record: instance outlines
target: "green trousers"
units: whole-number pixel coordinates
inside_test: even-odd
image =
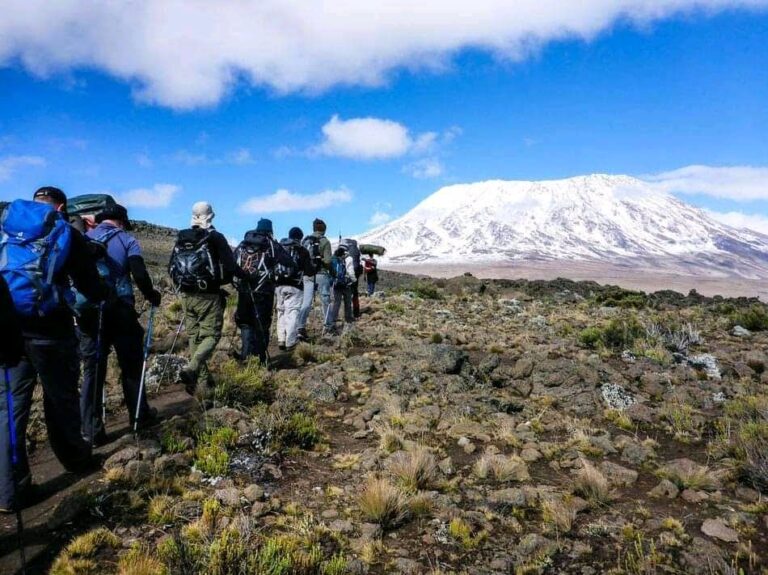
[[[197,373],[199,383],[207,383],[209,376],[207,363],[221,338],[226,302],[223,296],[219,294],[181,294],[185,317],[185,323],[189,339],[190,360],[188,369]]]

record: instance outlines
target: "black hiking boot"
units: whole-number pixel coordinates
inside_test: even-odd
[[[309,341],[309,337],[306,328],[299,328],[297,332],[297,340],[302,342],[306,342]]]
[[[185,391],[190,395],[194,395],[197,385],[197,376],[192,370],[184,369],[179,372],[179,378],[185,387]]]

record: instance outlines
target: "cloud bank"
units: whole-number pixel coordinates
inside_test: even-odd
[[[243,204],[240,209],[244,213],[254,214],[258,215],[272,213],[298,211],[308,211],[326,208],[336,204],[350,202],[353,196],[349,190],[343,188],[338,190],[327,190],[313,194],[303,194],[295,193],[285,189],[281,189],[269,195],[252,198]]]
[[[693,195],[701,195],[738,201],[768,200],[768,167],[739,166],[725,167],[693,165],[678,169],[653,175],[643,177],[643,179],[651,183],[654,188],[663,192]]]
[[[181,187],[173,184],[156,184],[151,188],[141,188],[130,190],[121,194],[117,194],[117,198],[120,203],[127,207],[144,208],[165,208],[169,206],[177,194],[181,191]]]
[[[44,158],[38,156],[24,155],[13,155],[11,156],[0,157],[0,181],[5,181],[11,178],[15,171],[22,167],[33,166],[45,166],[46,163]]]
[[[768,0],[518,0],[450,0],[423,2],[392,0],[297,2],[281,0],[135,0],[131,2],[105,2],[98,0],[4,0],[0,28],[0,65],[20,65],[38,77],[84,68],[100,70],[131,83],[137,99],[180,109],[216,105],[238,82],[271,89],[279,93],[320,91],[339,85],[381,86],[393,72],[401,69],[439,71],[448,67],[456,53],[465,48],[480,49],[506,59],[523,59],[545,43],[566,39],[589,40],[620,21],[643,25],[686,12],[712,13],[733,8],[765,8]]]
[[[743,228],[758,232],[763,234],[768,235],[768,215],[750,214],[739,212],[728,212],[724,213],[711,211],[707,210],[707,214],[717,221],[736,228]]]

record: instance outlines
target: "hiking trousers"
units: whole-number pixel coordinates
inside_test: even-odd
[[[226,301],[222,292],[214,294],[203,293],[195,294],[181,294],[185,323],[189,337],[189,346],[190,358],[188,369],[196,374],[198,382],[207,385],[210,373],[207,364],[221,338],[222,334]]]
[[[238,293],[240,300],[238,304],[238,324],[241,330],[242,346],[242,356],[244,360],[254,356],[258,357],[264,366],[267,362],[267,350],[269,343],[274,301],[274,293],[263,293],[253,294],[252,301],[250,292],[242,291]],[[251,314],[246,314],[244,310],[249,310]]]
[[[338,318],[340,309],[343,301],[344,309],[345,323],[351,323],[354,321],[353,312],[353,306],[352,301],[353,293],[351,284],[346,286],[334,288],[334,298],[333,303],[325,322],[325,327],[327,331],[333,329]]]
[[[9,371],[13,401],[18,459],[18,464],[15,470],[20,491],[32,483],[26,447],[27,429],[33,401],[33,394],[38,378],[42,384],[44,414],[48,437],[52,449],[57,458],[68,471],[78,472],[83,470],[90,461],[91,449],[81,436],[81,422],[78,404],[78,390],[79,368],[76,340],[74,334],[66,339],[40,339],[24,338],[24,355],[20,363]],[[8,422],[8,407],[5,392],[0,399],[0,454],[0,507],[10,509],[16,504],[16,496],[14,492],[13,469],[10,456],[10,440]],[[3,393],[6,385],[3,379]]]
[[[105,306],[100,351],[97,346],[98,336],[98,313],[85,313],[79,320],[80,344],[80,353],[83,364],[83,383],[80,396],[83,438],[91,439],[91,426],[95,423],[93,431],[94,438],[105,429],[101,405],[103,390],[106,380],[109,352],[114,347],[120,370],[124,401],[132,425],[138,398],[143,360],[144,330],[132,305],[120,302]],[[140,417],[149,413],[145,390],[141,397]]]
[[[367,296],[371,296],[375,293],[375,289],[376,283],[375,281],[370,281],[370,279],[367,283]]]
[[[278,343],[290,348],[296,345],[299,322],[299,316],[303,300],[303,290],[293,286],[277,286],[276,291],[277,325],[277,337]]]
[[[299,328],[305,329],[313,306],[315,293],[319,291],[322,308],[322,317],[326,319],[331,301],[331,277],[326,273],[320,273],[312,277],[304,276],[304,285],[303,300],[299,320]]]

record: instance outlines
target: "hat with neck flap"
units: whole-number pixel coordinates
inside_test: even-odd
[[[212,227],[212,220],[214,219],[215,215],[211,205],[207,202],[201,201],[194,204],[192,208],[192,212],[191,227],[198,227],[204,229],[208,229]]]

